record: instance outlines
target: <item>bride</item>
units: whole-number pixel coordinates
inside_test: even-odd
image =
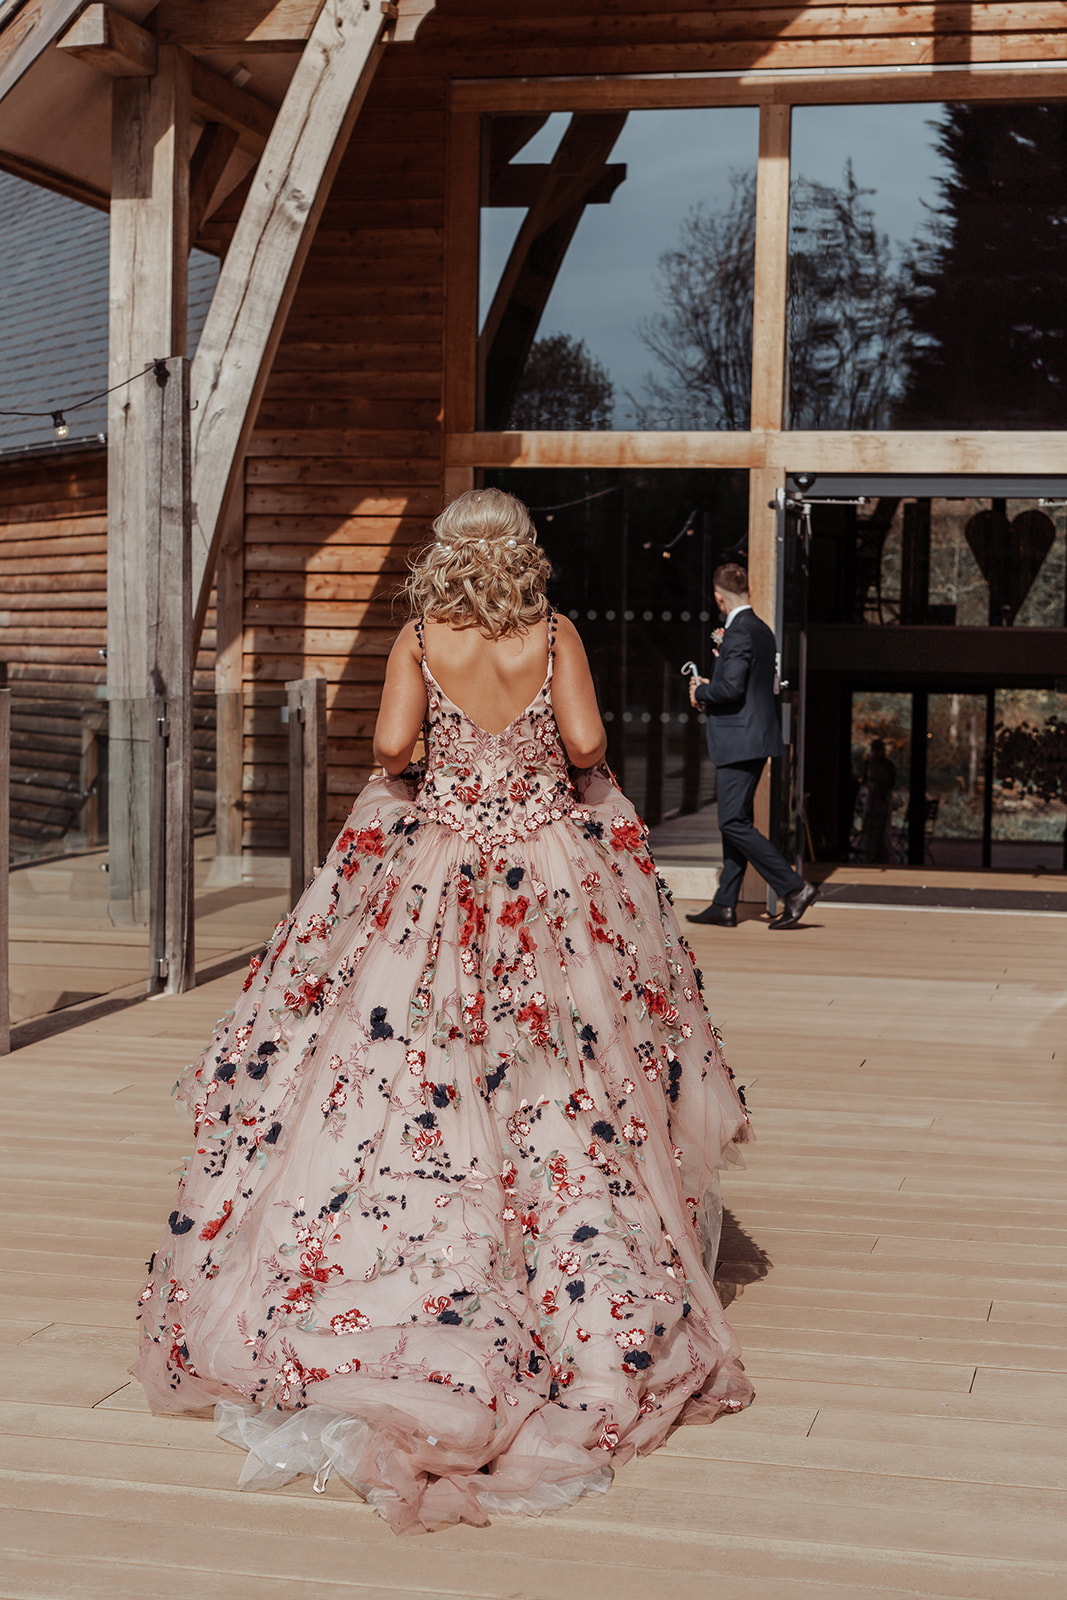
[[[744,1408],[752,1393],[711,1280],[718,1234],[717,1170],[747,1136],[747,1118],[700,997],[700,980],[646,846],[644,827],[602,764],[606,742],[578,633],[546,601],[549,567],[524,506],[501,490],[464,493],[443,512],[407,583],[413,614],[391,651],[373,748],[384,773],[367,783],[319,873],[251,969],[238,1002],[178,1089],[195,1122],[195,1146],[142,1295],[139,1376],[157,1412],[215,1407],[217,1432],[248,1451],[240,1485],[260,1489],[335,1470],[399,1532],[558,1508],[611,1483],[611,1464],[658,1447],[672,1426]],[[424,732],[425,768],[408,764]]]

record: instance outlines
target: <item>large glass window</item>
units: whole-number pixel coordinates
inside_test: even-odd
[[[484,428],[737,430],[749,426],[756,161],[759,111],[751,107],[487,117],[484,136],[480,295],[480,419]]]
[[[747,522],[747,473],[727,471],[601,471],[511,469],[484,472],[485,482],[515,493],[530,506],[541,543],[554,565],[550,594],[555,607],[575,621],[588,652],[609,740],[608,761],[649,824],[702,808],[713,798],[713,772],[706,755],[702,718],[691,710],[682,665],[691,658],[706,677],[713,667],[711,632],[719,621],[711,587],[715,568],[724,561],[743,559]]]
[[[877,863],[924,862],[937,867],[979,867],[1063,871],[1067,854],[1067,694],[1051,689],[990,689],[979,692],[938,692],[920,688],[903,692],[855,691],[851,697],[849,859]],[[912,739],[915,717],[924,731],[917,746]]]
[[[1051,871],[1067,870],[1067,694],[1052,690],[996,690],[994,702],[994,776],[991,807],[991,865],[1007,868],[1040,865]]]
[[[1061,500],[901,498],[878,497],[861,504],[813,506],[811,621],[894,625],[1067,627],[1067,509]]]
[[[1067,103],[808,106],[793,110],[789,304],[789,427],[807,429],[1060,429],[1067,423]]]

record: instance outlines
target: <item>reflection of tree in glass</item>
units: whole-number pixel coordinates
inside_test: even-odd
[[[849,159],[840,188],[799,178],[792,188],[788,304],[790,354],[789,426],[800,429],[872,429],[889,427],[893,405],[907,379],[911,329],[906,307],[907,270],[895,267],[888,237],[877,230],[874,214],[863,198],[876,191],[859,187]]]
[[[995,756],[997,779],[1002,789],[1016,792],[1023,797],[1029,797],[1045,806],[1054,805],[1057,812],[1067,799],[1067,720],[1051,714],[1041,725],[1024,721],[1011,725],[1001,722],[996,723]],[[1064,867],[1067,868],[1067,825],[1064,829]]]
[[[1067,507],[1054,505],[1046,507],[1055,527],[1055,542],[1036,577],[1015,619],[1016,625],[1064,627],[1067,623]],[[1014,518],[1016,503],[1008,501],[1008,515]]]
[[[1067,104],[956,104],[943,108],[936,144],[946,162],[939,209],[918,244],[909,309],[918,340],[908,392],[899,420],[905,426],[943,426],[1058,428],[1067,427],[1067,267],[1064,260],[1064,237],[1067,232]]]
[[[986,626],[989,620],[988,584],[967,541],[966,526],[973,516],[987,506],[988,502],[969,499],[951,500],[935,499],[931,506],[931,540],[929,582],[929,603],[935,607],[951,606],[955,613],[955,624],[962,626]],[[898,542],[897,557],[899,566],[900,548]]]
[[[981,839],[983,831],[983,808],[980,780],[984,762],[986,708],[985,695],[932,694],[928,695],[928,713],[926,794],[939,800],[935,832],[938,838]]]
[[[678,246],[659,256],[658,287],[665,311],[638,324],[638,337],[661,364],[665,377],[647,376],[644,401],[632,397],[638,429],[740,430],[748,428],[752,341],[752,292],[755,244],[755,173],[733,172],[730,198],[723,212],[712,211],[706,203],[695,207],[683,222]]]
[[[590,353],[584,342],[562,332],[536,341],[532,346],[508,419],[508,429],[592,431],[611,429],[614,393],[607,369]]]
[[[790,427],[871,429],[888,425],[892,405],[906,383],[910,331],[905,305],[907,270],[894,265],[888,238],[877,231],[873,214],[848,162],[840,188],[799,178],[792,189],[789,287]],[[665,374],[646,378],[644,402],[634,401],[639,428],[744,429],[749,423],[755,223],[755,174],[734,172],[729,203],[720,213],[698,205],[683,223],[679,245],[660,257],[659,288],[666,310],[638,326],[639,338],[658,360]]]

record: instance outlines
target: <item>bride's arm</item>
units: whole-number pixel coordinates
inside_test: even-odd
[[[586,654],[580,638],[572,623],[566,617],[558,616],[552,684],[552,703],[556,721],[569,760],[576,768],[595,767],[604,758],[607,743]]]
[[[426,692],[421,670],[421,650],[413,621],[400,632],[390,653],[373,742],[374,757],[391,777],[399,775],[407,766],[422,728],[427,706]]]

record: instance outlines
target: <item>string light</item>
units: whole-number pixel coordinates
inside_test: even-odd
[[[553,512],[582,505],[610,494],[617,492],[621,489],[621,485],[614,485],[606,489],[601,490],[577,499],[546,506],[529,507],[530,512],[538,514],[547,513],[545,521],[553,521]]]
[[[686,536],[693,537],[696,531],[695,525],[699,510],[695,507],[676,536],[661,547],[660,554],[664,560],[669,560],[672,549]],[[653,541],[649,540],[644,543],[643,548],[650,551],[653,547]]]
[[[157,359],[138,372],[114,385],[83,400],[66,404],[60,409],[51,409],[42,411],[28,410],[0,410],[0,417],[8,417],[35,420],[46,420],[50,422],[57,439],[64,440],[69,436],[70,428],[64,412],[80,410],[130,384],[152,372],[158,372],[163,363]]]

